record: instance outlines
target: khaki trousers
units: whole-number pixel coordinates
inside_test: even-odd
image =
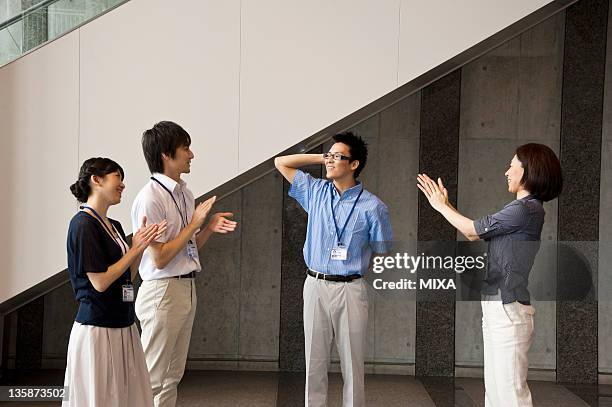
[[[169,278],[156,280],[144,281],[139,289],[136,301],[136,314],[141,324],[142,333],[141,338],[147,366],[149,371],[154,403],[155,407],[174,407],[177,399],[177,387],[184,373],[197,302],[195,283],[194,279],[180,279]]]
[[[364,374],[364,357],[366,345],[366,334],[368,315],[368,300],[366,283],[363,278],[344,283],[327,281],[308,276],[304,284],[304,323],[306,374],[305,399],[305,407],[326,407],[328,383],[328,368],[332,343],[335,339],[338,350],[344,384],[343,389],[343,407],[365,407]]]

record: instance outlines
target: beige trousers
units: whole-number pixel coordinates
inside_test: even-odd
[[[533,339],[534,325],[533,316],[536,310],[531,306],[515,302],[508,304],[502,304],[501,300],[481,301],[483,317],[482,322],[484,349],[485,407],[532,407],[532,402],[530,390],[527,384],[528,362],[528,352]]]
[[[195,283],[195,279],[180,279],[169,278],[156,280],[144,281],[139,289],[136,301],[136,314],[141,324],[142,333],[141,338],[147,366],[149,371],[154,403],[155,407],[174,407],[177,399],[177,387],[184,373],[197,302]]]
[[[363,278],[346,283],[325,281],[308,276],[304,284],[304,323],[306,374],[305,399],[305,407],[326,407],[328,383],[328,368],[332,343],[335,339],[338,350],[344,384],[343,389],[343,407],[365,407],[364,376],[364,357],[366,345],[366,334],[368,315],[368,300],[366,283]]]

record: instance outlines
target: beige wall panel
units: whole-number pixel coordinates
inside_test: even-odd
[[[243,0],[242,5],[242,46],[240,142],[240,171],[243,171],[276,154],[394,89],[397,82],[397,54],[399,27],[399,0],[367,1],[321,1]]]
[[[65,268],[66,264],[66,234],[69,221],[76,209],[75,202],[68,188],[77,175],[78,101],[78,32],[74,32],[0,69],[0,126],[1,130],[0,171],[3,175],[0,186],[3,195],[0,201],[0,210],[3,215],[0,219],[0,256],[3,260],[2,279],[0,286],[0,303]]]
[[[224,2],[185,0],[169,2],[162,0],[133,0],[81,28],[81,104],[80,108],[81,130],[80,160],[97,155],[109,156],[119,161],[126,171],[126,188],[122,205],[112,210],[111,215],[128,224],[130,206],[137,192],[150,176],[142,152],[140,142],[142,132],[159,120],[172,120],[182,125],[192,135],[192,149],[196,156],[192,164],[192,173],[185,178],[196,196],[200,195],[237,175],[238,131],[238,91],[240,30],[240,9],[238,0]]]

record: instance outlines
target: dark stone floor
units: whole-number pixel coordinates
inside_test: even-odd
[[[303,398],[304,387],[303,374],[284,374],[269,372],[250,372],[204,371],[191,370],[187,372],[179,388],[178,407],[204,406],[225,407],[258,406],[299,407],[304,405]],[[367,405],[389,407],[401,406],[428,407],[484,407],[484,387],[482,379],[466,378],[417,378],[410,376],[378,375],[366,375]],[[612,407],[612,385],[565,385],[541,381],[530,381],[530,386],[535,407]],[[31,372],[10,372],[0,380],[1,386],[20,385],[40,385],[57,386],[62,385],[64,372],[59,370],[44,370]],[[328,402],[329,407],[341,406],[342,392],[342,380],[340,374],[330,374]],[[0,406],[33,406],[37,407],[50,406],[58,406],[59,402],[0,402]]]

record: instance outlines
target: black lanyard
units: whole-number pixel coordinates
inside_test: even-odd
[[[360,197],[363,192],[363,188],[362,188],[354,202],[350,211],[346,219],[341,231],[339,231],[334,210],[333,201],[333,188],[334,188],[333,184],[330,184],[331,188],[330,189],[330,203],[332,215],[338,240],[338,246],[342,245],[342,237],[346,227],[352,215],[356,205]]]
[[[183,213],[178,204],[172,192],[164,185],[158,180],[155,177],[151,176],[150,178],[154,181],[158,183],[171,197],[176,207],[179,212],[181,218],[181,222],[183,226],[183,228],[187,226],[187,213],[183,214]],[[187,207],[185,198],[184,194],[181,189],[181,191],[185,208],[185,211],[187,211]]]
[[[171,197],[176,207],[179,212],[181,220],[184,229],[187,225],[187,206],[185,197],[183,191],[181,190],[182,195],[186,213],[183,216],[183,213],[178,204],[172,192],[164,185],[158,180],[155,177],[151,176],[150,178],[161,186]],[[188,244],[193,244],[192,239],[190,239]]]
[[[120,249],[122,256],[127,253],[128,249],[127,245],[124,243],[123,239],[119,233],[114,227],[111,222],[111,225],[115,231],[115,232],[119,238],[119,242],[115,238],[112,232],[102,218],[97,212],[96,210],[91,207],[87,205],[83,205],[78,208],[81,209],[87,209],[91,211],[100,222],[104,228],[109,234],[112,238],[115,243]],[[128,284],[131,284],[131,279],[128,272],[128,276],[127,280]]]

